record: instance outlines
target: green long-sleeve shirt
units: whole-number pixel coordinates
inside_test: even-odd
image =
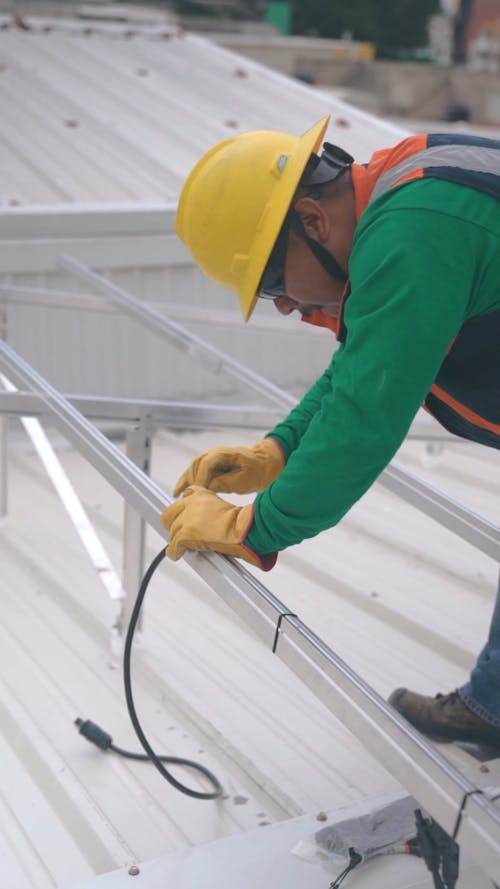
[[[282,423],[270,433],[282,446],[288,461],[278,479],[256,497],[254,521],[245,542],[259,555],[283,549],[336,524],[373,483],[400,446],[413,419],[433,383],[453,339],[467,319],[500,308],[500,202],[475,190],[437,179],[422,179],[385,193],[364,212],[357,227],[349,265],[351,292],[343,312],[348,337],[335,353],[329,367]]]

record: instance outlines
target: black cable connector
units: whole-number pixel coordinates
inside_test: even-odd
[[[79,717],[74,720],[74,724],[78,727],[79,733],[83,735],[88,741],[94,744],[102,750],[106,750],[112,747],[112,737],[95,723],[89,720],[83,720]]]
[[[115,745],[111,736],[98,725],[90,720],[85,720],[78,718],[73,721],[78,728],[80,733],[90,742],[94,744],[102,750],[108,750],[122,757],[136,761],[147,762],[152,762],[151,757],[146,753],[141,753],[133,751],[129,751]],[[161,763],[186,767],[196,770],[215,785],[217,781],[210,771],[204,766],[189,759],[174,756],[155,754],[156,759]]]

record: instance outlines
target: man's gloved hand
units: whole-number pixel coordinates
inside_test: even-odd
[[[199,485],[212,491],[243,494],[262,491],[277,477],[284,467],[285,461],[283,452],[277,441],[271,438],[266,438],[249,448],[245,447],[214,448],[197,456],[177,481],[173,496],[178,497],[189,485]]]
[[[260,556],[243,543],[253,521],[253,505],[238,507],[226,502],[213,493],[199,486],[190,486],[181,499],[173,503],[162,512],[161,521],[164,527],[169,531],[170,537],[166,555],[176,562],[188,550],[213,551],[243,559],[265,570],[270,570],[276,562],[277,552]]]

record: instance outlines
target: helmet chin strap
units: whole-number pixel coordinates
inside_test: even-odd
[[[292,205],[288,210],[259,284],[258,295],[262,298],[274,299],[285,294],[284,287],[284,267],[287,249],[288,233],[291,227],[297,231],[328,275],[344,286],[348,279],[348,275],[334,256],[324,247],[308,235],[300,216]],[[308,196],[317,199],[321,197],[320,186],[340,179],[350,168],[354,159],[345,152],[325,142],[322,156],[311,155],[299,185],[306,190]]]
[[[309,248],[319,262],[328,274],[341,284],[345,285],[348,279],[348,276],[334,256],[324,247],[313,239],[308,236],[302,221],[296,210],[292,208],[289,212],[291,223],[296,230],[298,230],[306,242]]]
[[[337,180],[350,170],[354,158],[346,152],[330,143],[324,142],[322,156],[311,155],[301,180],[300,187],[305,188],[311,197],[320,197],[319,186]],[[290,222],[301,234],[311,251],[328,274],[341,284],[345,285],[348,279],[348,275],[334,256],[320,244],[308,236],[301,219],[293,206],[289,212]]]

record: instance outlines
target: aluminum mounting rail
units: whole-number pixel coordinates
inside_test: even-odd
[[[191,351],[209,364],[215,372],[226,371],[288,411],[297,404],[297,399],[256,373],[223,353],[179,324],[168,319],[122,288],[104,278],[70,256],[63,256],[58,263],[61,267],[92,286],[132,317],[156,334],[164,336],[178,348]],[[477,514],[432,485],[411,473],[393,460],[381,474],[377,481],[393,493],[429,516],[479,549],[500,563],[500,527]]]
[[[454,833],[464,852],[477,862],[493,880],[500,882],[500,809],[391,707],[329,647],[263,585],[237,562],[215,554],[187,553],[184,560],[245,622],[260,638],[340,720],[450,834]],[[166,494],[112,444],[61,395],[7,345],[0,340],[0,367],[20,388],[34,391],[42,398],[61,431],[75,447],[140,514],[157,531],[165,537],[160,521],[160,512],[170,501]]]
[[[114,569],[110,559],[83,506],[73,486],[40,423],[37,419],[20,415],[20,420],[63,506],[73,525],[83,547],[87,553],[101,583],[112,600],[119,600],[125,598],[125,593],[120,580]],[[0,373],[0,384],[15,398],[17,393],[11,383],[4,375]]]
[[[95,420],[132,424],[139,423],[146,420],[153,425],[166,425],[170,428],[184,429],[188,428],[197,429],[211,427],[236,427],[261,429],[279,421],[280,415],[277,409],[252,406],[167,401],[129,398],[115,398],[71,394],[63,396],[86,417]],[[0,414],[11,416],[43,416],[49,413],[45,404],[39,395],[29,392],[18,392],[12,393],[0,392]]]
[[[500,563],[500,526],[481,516],[450,497],[439,489],[392,461],[379,479],[385,488],[399,496],[407,502],[418,508],[496,561]]]

